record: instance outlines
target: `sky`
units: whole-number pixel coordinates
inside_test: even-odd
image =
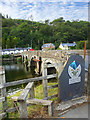
[[[4,15],[9,14],[7,15],[13,19],[23,19],[37,21],[44,21],[48,19],[49,19],[50,22],[58,18],[63,17],[65,21],[70,20],[70,21],[75,20],[83,20],[88,21],[88,0],[0,0],[0,13],[2,13]]]

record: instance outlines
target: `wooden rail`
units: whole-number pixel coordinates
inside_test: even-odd
[[[39,81],[43,79],[48,79],[57,77],[57,74],[53,74],[45,76],[44,76],[32,78],[20,80],[19,81],[9,82],[2,84],[0,84],[0,89],[8,87],[22,84],[26,83],[31,82]]]
[[[25,88],[21,94],[18,98],[18,102],[20,100],[25,101],[28,95],[28,94],[34,85],[34,84],[35,83],[32,82],[28,83],[28,84]]]
[[[59,96],[57,95],[59,94],[54,94],[56,95],[48,96],[47,99],[51,99]]]

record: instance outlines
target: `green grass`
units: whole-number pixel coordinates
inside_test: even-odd
[[[0,114],[1,114],[3,106],[2,102],[0,102]]]
[[[39,85],[39,86],[35,88],[35,98],[41,99],[45,98],[43,96],[43,85]],[[54,89],[49,89],[48,92],[48,96],[50,96],[56,94],[57,94],[58,88],[52,88]],[[48,87],[50,85],[55,85],[57,83],[48,83]],[[54,99],[50,99],[54,101],[55,100],[57,100],[57,98],[52,98]]]
[[[44,107],[40,105],[31,105],[27,107],[28,112],[28,116],[31,117],[35,116],[37,113],[40,114],[42,114],[41,110],[42,111],[43,108],[44,110]],[[35,88],[35,98],[41,99],[45,98],[43,96],[43,85],[42,84],[38,86]],[[22,92],[23,91],[20,91],[14,94],[15,95],[9,96],[7,97],[8,107],[9,108],[13,108],[13,103],[11,99],[11,97],[15,96],[19,96]],[[54,89],[49,89],[48,92],[48,96],[50,96],[58,93],[58,88],[52,88]],[[18,112],[12,112],[14,113],[9,113],[9,118],[17,118],[18,117],[19,119],[20,115]],[[50,85],[54,85],[57,83],[48,83],[48,87]],[[57,100],[57,96],[56,98],[51,99],[52,101],[56,101]]]

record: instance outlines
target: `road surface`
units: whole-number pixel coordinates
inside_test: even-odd
[[[58,117],[63,118],[88,118],[88,108],[90,107],[88,107],[90,104],[88,105],[89,104],[86,104],[82,105],[76,108],[71,110],[64,114]]]

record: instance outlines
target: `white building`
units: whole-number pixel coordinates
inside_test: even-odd
[[[61,43],[59,47],[60,48],[63,50],[69,50],[71,46],[72,47],[73,47],[77,45],[76,43]]]
[[[14,48],[10,49],[3,49],[2,51],[2,55],[8,54],[7,55],[11,54],[15,54],[25,52],[23,51],[28,51],[28,48]]]

